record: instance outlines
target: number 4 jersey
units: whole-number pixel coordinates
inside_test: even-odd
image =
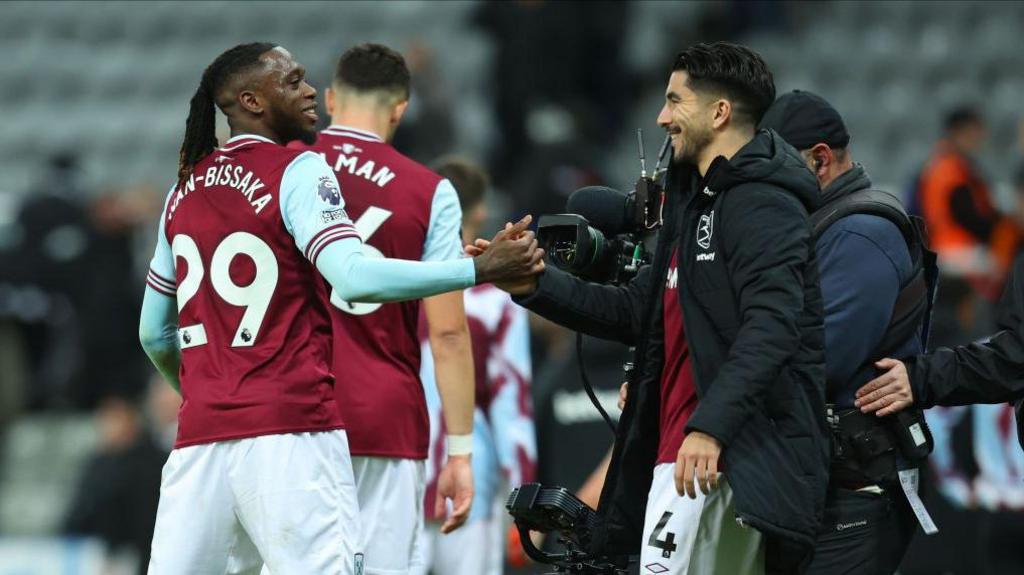
[[[183,354],[180,377],[183,398],[175,447],[269,434],[336,429],[344,427],[334,394],[334,379],[331,374],[331,327],[323,301],[316,296],[322,281],[314,264],[321,251],[332,242],[358,236],[344,210],[344,203],[334,174],[318,155],[285,148],[259,136],[237,136],[199,162],[186,182],[171,190],[162,215],[156,251],[146,280],[151,289],[176,298],[179,312],[178,342]]]

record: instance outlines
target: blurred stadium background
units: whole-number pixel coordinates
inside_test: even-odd
[[[926,166],[950,110],[972,105],[988,128],[971,156],[979,179],[1008,223],[1024,228],[1023,192],[1024,4],[1017,2],[521,2],[5,2],[0,5],[0,104],[5,119],[0,138],[0,495],[0,575],[134,573],[148,545],[162,462],[172,437],[177,396],[154,377],[136,341],[136,318],[160,200],[174,176],[188,102],[203,69],[221,51],[237,43],[264,40],[282,44],[308,67],[310,82],[322,90],[342,49],[371,40],[403,51],[414,75],[411,109],[396,138],[397,148],[423,162],[453,151],[486,163],[496,184],[489,199],[495,223],[524,212],[560,212],[570,191],[595,182],[627,188],[638,174],[634,130],[644,128],[649,151],[662,140],[655,122],[672,56],[696,41],[728,39],[749,44],[763,55],[774,71],[779,92],[799,88],[818,92],[838,107],[852,134],[851,150],[879,186],[911,199],[916,175]],[[935,537],[918,536],[901,574],[1024,573],[1024,461],[1006,405],[936,410],[928,414],[938,443],[926,497],[942,531]],[[539,321],[535,324],[534,385],[542,479],[577,489],[609,446],[594,411],[576,409],[582,396],[570,353],[570,334]],[[935,343],[963,342],[991,331],[992,291],[953,277]],[[591,341],[593,377],[613,404],[623,349]]]

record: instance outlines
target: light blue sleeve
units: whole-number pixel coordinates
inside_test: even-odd
[[[461,258],[463,254],[463,245],[461,235],[462,218],[463,216],[456,191],[448,179],[443,179],[437,186],[432,201],[429,225],[423,251],[422,261],[440,261]]]
[[[161,213],[155,250],[146,279],[146,287],[140,316],[139,329],[140,344],[155,367],[174,388],[180,390],[179,376],[180,356],[177,333],[178,325],[176,298],[175,260],[166,236],[165,225],[167,204],[175,191],[172,187]]]
[[[141,346],[156,368],[175,389],[180,390],[179,373],[181,354],[178,342],[178,318],[175,299],[159,292],[151,286],[146,286],[140,317],[139,334]]]
[[[417,299],[472,286],[476,283],[474,262],[468,258],[438,262],[421,262],[365,256],[362,252],[362,242],[345,211],[342,192],[333,172],[320,156],[308,151],[297,157],[285,171],[282,180],[279,199],[282,217],[287,230],[294,238],[298,249],[313,263],[342,299],[352,302],[384,302]]]
[[[176,294],[176,287],[175,260],[165,230],[167,206],[174,192],[173,187],[168,194],[160,217],[154,254],[151,260],[146,280],[147,284],[160,293],[173,298]]]
[[[304,152],[295,158],[285,170],[281,181],[279,201],[282,218],[287,231],[293,236],[297,247],[311,261],[315,264],[320,251],[334,240],[359,237],[345,209],[345,202],[335,175],[320,156],[312,152]]]

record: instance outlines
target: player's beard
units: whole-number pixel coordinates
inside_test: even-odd
[[[676,164],[684,164],[697,165],[699,156],[710,144],[714,137],[713,132],[709,125],[704,125],[699,122],[692,123],[694,124],[681,126],[681,133],[679,139],[680,149],[674,150],[673,159]]]
[[[274,109],[268,119],[272,129],[281,138],[281,142],[284,144],[297,140],[305,144],[310,145],[316,142],[317,133],[314,126],[308,127],[308,118],[299,110],[294,116],[279,109]]]

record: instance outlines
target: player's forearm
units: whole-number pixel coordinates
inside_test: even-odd
[[[472,433],[475,402],[475,389],[474,368],[470,337],[468,327],[463,323],[462,329],[449,331],[439,334],[431,334],[430,340],[435,366],[435,376],[442,405],[447,433],[451,435],[468,435]]]
[[[180,351],[176,346],[172,347],[158,348],[149,348],[144,345],[144,350],[151,361],[158,371],[173,388],[180,393],[180,389],[179,372],[181,360],[181,355]]]
[[[180,393],[179,371],[181,362],[181,353],[178,344],[176,314],[174,307],[174,300],[147,287],[140,316],[139,337],[142,348],[158,371]]]
[[[612,453],[610,449],[606,456],[605,456],[578,491],[577,495],[579,499],[589,506],[596,509],[598,506],[601,493],[610,464]]]
[[[358,250],[358,240],[341,240],[328,245],[316,260],[317,268],[344,301],[378,303],[418,299],[473,286],[475,282],[475,269],[471,258],[432,262],[422,262],[396,259],[367,257]]]

